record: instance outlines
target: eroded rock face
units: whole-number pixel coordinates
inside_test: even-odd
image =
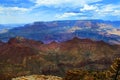
[[[16,78],[11,79],[14,80],[64,80],[60,77],[55,76],[47,75],[49,76],[41,75],[32,75],[30,76],[24,76]]]
[[[108,69],[111,64],[112,60],[116,57],[119,57],[120,55],[120,45],[110,45],[102,41],[95,41],[88,39],[80,39],[76,37],[71,40],[59,43],[55,42],[52,42],[48,44],[45,44],[37,41],[26,39],[21,38],[18,37],[11,39],[8,43],[4,43],[1,47],[0,45],[0,80],[11,80],[11,78],[14,78],[20,76],[25,76],[31,74],[38,74],[49,75],[64,76],[66,71],[70,69],[78,68],[94,70],[103,70]]]

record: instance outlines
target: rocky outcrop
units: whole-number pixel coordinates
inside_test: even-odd
[[[70,40],[63,42],[59,43],[54,41],[48,44],[44,44],[40,42],[23,38],[18,37],[16,38],[12,38],[8,43],[4,43],[1,47],[0,45],[0,80],[8,80],[14,77],[20,76],[24,76],[32,74],[38,74],[51,75],[64,76],[67,69],[68,70],[74,68],[78,68],[94,70],[103,70],[109,67],[110,66],[113,59],[120,56],[120,46],[118,45],[111,45],[102,41],[95,41],[88,39],[80,39],[76,37]]]
[[[47,75],[49,76],[41,75],[32,75],[30,76],[24,76],[16,78],[11,79],[14,80],[64,80],[60,77],[54,76]]]

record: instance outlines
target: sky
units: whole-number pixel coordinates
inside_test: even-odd
[[[0,24],[4,24],[21,23],[31,23],[37,21],[46,21],[63,20],[81,20],[94,19],[111,20],[120,20],[120,0],[0,0]]]

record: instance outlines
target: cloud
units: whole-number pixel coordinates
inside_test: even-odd
[[[111,14],[113,16],[120,16],[120,5],[119,7],[120,4],[116,5],[111,4],[106,6],[103,8],[103,11],[107,13],[107,14]]]
[[[4,8],[7,10],[10,9],[8,10],[16,11],[20,11],[24,12],[29,10],[26,8],[13,7]]]
[[[3,8],[0,7],[0,13],[2,13],[3,9]]]
[[[20,13],[24,13],[30,10],[30,9],[25,8],[13,7],[1,7],[0,5],[0,14],[3,14],[1,13],[6,14],[13,14],[11,13],[15,14]]]
[[[82,15],[84,14],[80,13],[68,12],[70,13],[65,13],[54,16],[57,18],[64,18],[73,17],[81,15]]]
[[[118,10],[116,9],[120,8],[120,6],[111,4],[107,4],[109,5],[105,5],[101,7],[101,12],[107,13],[114,12],[114,10]],[[99,9],[99,11],[100,11],[100,10]]]
[[[99,19],[112,20],[116,19],[116,20],[120,18],[120,5],[119,7],[120,4],[84,4],[83,7],[78,8],[80,9],[80,11],[76,13],[74,12],[70,12],[70,11],[68,12],[63,12],[63,14],[58,14],[57,13],[56,18],[60,19],[69,18],[76,18],[77,16],[77,19]],[[70,9],[72,10],[74,8]]]
[[[98,7],[100,8],[95,11],[96,15],[99,15],[100,17],[104,16],[102,17],[111,16],[116,16],[120,17],[120,5],[119,7],[120,4],[115,4],[117,5],[111,4],[106,4],[108,5],[103,5],[100,7]]]
[[[120,17],[120,10],[114,10],[114,11],[113,15],[118,16]]]
[[[95,5],[91,5],[85,4],[83,8],[80,9],[80,11],[86,11],[93,10],[97,10],[99,8]]]
[[[17,20],[17,18],[21,18],[21,21],[22,23],[23,21],[23,19],[26,18],[24,21],[30,21],[28,22],[36,21],[40,21],[38,20],[44,21],[49,20],[60,20],[71,19],[69,20],[76,19],[96,19],[113,20],[119,20],[120,18],[120,3],[110,3],[113,1],[108,2],[103,0],[2,0],[4,1],[0,1],[0,18],[7,19],[3,21],[10,22],[19,22],[20,20]],[[13,21],[10,20],[13,19]]]
[[[85,5],[83,4],[88,4],[101,1],[103,0],[29,0],[36,4],[36,7],[41,6],[48,6],[61,7],[79,7]]]

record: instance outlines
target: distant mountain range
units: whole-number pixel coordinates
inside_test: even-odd
[[[5,33],[9,30],[14,28],[17,27],[23,26],[25,24],[0,24],[0,34]]]
[[[23,26],[13,28],[6,31],[5,29],[4,33],[0,33],[0,40],[4,41],[8,41],[9,39],[13,37],[20,36],[30,39],[32,39],[42,41],[45,43],[50,43],[52,41],[61,42],[72,39],[73,37],[84,38],[82,39],[88,38],[97,41],[103,40],[104,41],[111,44],[120,44],[120,21],[111,21],[95,20],[66,20],[62,21],[58,21],[44,22],[35,22],[31,24],[27,24]]]

